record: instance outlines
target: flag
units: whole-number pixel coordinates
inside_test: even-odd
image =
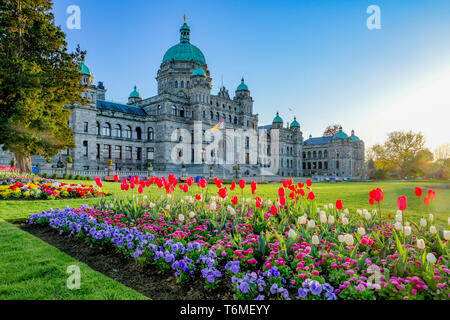
[[[215,130],[219,130],[224,128],[224,121],[222,120],[213,127],[206,132],[211,132]]]

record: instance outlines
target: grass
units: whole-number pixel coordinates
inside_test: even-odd
[[[50,245],[11,224],[0,220],[0,299],[64,300],[93,299],[131,299],[136,300],[146,299],[146,297],[90,268]],[[67,267],[72,265],[79,266],[81,273],[81,288],[72,290],[67,288],[66,282],[70,274],[66,273]]]
[[[52,208],[77,207],[83,204],[93,205],[99,202],[98,198],[89,199],[46,200],[34,201],[0,201],[0,299],[142,299],[146,297],[95,271],[37,238],[21,230],[8,222],[25,221],[31,214]],[[384,191],[383,214],[395,213],[397,209],[397,197],[404,194],[408,199],[408,208],[404,214],[416,220],[431,212],[435,215],[441,227],[448,229],[447,220],[450,215],[450,189],[437,188],[450,184],[449,182],[429,181],[387,181],[380,182],[313,183],[313,187],[317,201],[320,205],[334,203],[338,199],[342,200],[345,208],[352,210],[367,208],[371,209],[368,200],[370,190],[379,187]],[[66,267],[73,264],[80,266],[82,273],[82,283],[81,290],[70,290],[66,288],[67,273]],[[422,186],[426,194],[428,186],[436,190],[436,199],[431,207],[427,207],[414,195],[414,186]],[[257,190],[256,195],[266,199],[276,200],[279,184],[259,184]],[[114,194],[113,197],[123,198],[137,193],[137,188],[133,191],[124,192],[120,190],[120,184],[104,182],[104,189]],[[159,196],[163,192],[153,185],[150,190],[146,188],[144,194],[151,196]],[[229,196],[241,196],[241,190],[238,186],[233,192],[229,192]],[[210,184],[207,191],[211,194],[216,194],[217,190],[216,186]],[[244,190],[244,197],[254,197],[247,186]],[[199,191],[194,185],[188,194],[194,194]],[[181,190],[177,189],[174,196],[181,196],[185,195]],[[78,182],[66,180],[65,182],[73,183]]]

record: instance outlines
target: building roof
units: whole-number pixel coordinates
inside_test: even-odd
[[[141,97],[138,91],[137,92],[137,88],[138,87],[134,86],[134,89],[130,94],[129,98],[141,98]]]
[[[271,123],[270,125],[259,126],[258,129],[259,130],[264,130],[262,129],[269,130],[273,127],[272,126]]]
[[[324,136],[322,137],[316,137],[312,138],[312,137],[304,141],[304,145],[315,145],[326,144],[330,142],[333,138],[332,136]]]
[[[84,63],[85,62],[80,62],[79,67],[80,68],[79,71],[80,73],[85,75],[92,76],[92,74],[90,70]]]
[[[205,77],[206,75],[202,68],[201,67],[197,67],[192,73],[191,76],[200,76]]]
[[[249,90],[248,86],[244,83],[244,78],[241,79],[241,84],[237,87],[236,91],[249,91]]]
[[[101,110],[106,110],[128,114],[143,116],[145,116],[148,114],[142,108],[118,103],[101,100],[97,100],[97,108]]]
[[[296,121],[296,117],[294,117],[294,121],[291,123],[290,127],[300,127],[300,126],[299,122]]]
[[[281,117],[280,118],[278,111],[276,115],[277,116],[273,119],[273,123],[283,123],[283,121]]]
[[[339,127],[339,132],[334,135],[333,138],[343,139],[347,139],[348,137],[348,135],[347,134],[343,132],[342,127],[343,126]]]
[[[205,65],[206,65],[206,61],[204,56],[200,49],[190,43],[190,30],[188,26],[185,22],[180,29],[180,43],[177,44],[168,49],[163,58],[162,64],[168,61],[190,61]]]

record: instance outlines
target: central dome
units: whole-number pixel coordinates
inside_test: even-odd
[[[168,49],[163,58],[162,64],[168,61],[195,62],[201,64],[206,65],[206,61],[204,56],[200,49],[190,43],[190,29],[185,20],[185,22],[180,29],[180,43],[177,44]]]

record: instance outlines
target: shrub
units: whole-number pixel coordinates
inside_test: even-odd
[[[48,176],[48,174],[47,173],[43,173],[42,176],[43,178],[47,178]]]
[[[54,180],[58,178],[56,177],[58,177],[56,173],[55,173],[50,177]]]
[[[67,179],[68,176],[65,172],[62,176],[62,179]]]
[[[69,180],[73,180],[74,177],[73,174],[70,174],[68,177]]]

